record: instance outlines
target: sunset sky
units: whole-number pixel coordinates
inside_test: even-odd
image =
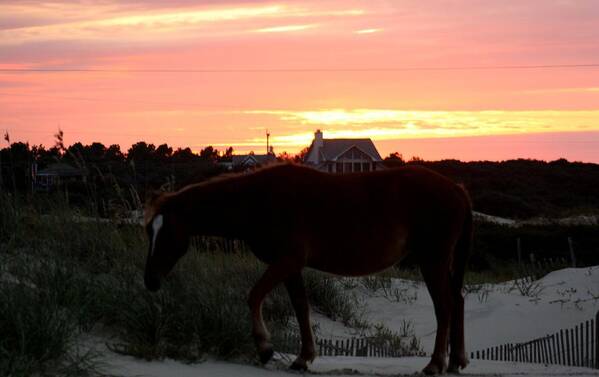
[[[265,129],[270,130],[275,152],[296,152],[309,144],[315,129],[323,129],[325,137],[371,137],[383,156],[397,150],[407,158],[416,155],[426,159],[457,158],[467,160],[522,158],[556,159],[561,157],[599,163],[599,0],[442,0],[431,2],[417,0],[321,1],[215,1],[156,0],[144,1],[95,1],[1,1],[0,6],[0,131],[8,131],[12,140],[51,146],[57,129],[64,130],[66,143],[99,141],[105,144],[119,143],[125,151],[136,140],[200,149],[210,144],[220,149],[230,145],[238,152],[265,151]]]

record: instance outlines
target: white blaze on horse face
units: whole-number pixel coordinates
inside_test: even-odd
[[[158,233],[163,225],[163,216],[159,214],[154,219],[152,223],[152,229],[153,231],[152,240],[150,252],[150,256],[152,256],[154,251],[156,241]]]

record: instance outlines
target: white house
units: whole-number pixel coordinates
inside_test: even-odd
[[[332,173],[345,173],[369,171],[375,170],[383,168],[382,159],[371,139],[324,139],[321,131],[317,130],[313,141],[304,159],[305,164],[314,167],[319,170]]]

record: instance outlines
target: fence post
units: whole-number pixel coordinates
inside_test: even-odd
[[[517,239],[517,249],[518,265],[521,269],[522,265],[522,254],[521,243],[521,239],[519,236]]]
[[[568,242],[570,255],[572,266],[572,267],[576,267],[576,257],[574,251],[572,239],[571,237],[568,237]]]
[[[585,323],[585,332],[584,353],[584,366],[586,367],[590,367],[590,360],[591,356],[589,350],[590,352],[589,323],[588,319]]]
[[[595,356],[594,354],[595,369],[599,369],[599,310],[596,315],[594,325],[595,323],[595,333],[594,346]]]
[[[580,330],[579,326],[576,326],[575,329],[575,335],[574,340],[575,338],[576,361],[575,366],[580,366],[580,358],[579,339],[579,330]]]

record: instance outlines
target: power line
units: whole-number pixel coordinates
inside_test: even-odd
[[[196,106],[205,109],[209,108],[204,104],[197,103],[169,102],[143,101],[132,99],[134,100],[128,99],[123,100],[121,99],[103,98],[81,97],[57,96],[53,95],[33,93],[29,93],[25,94],[21,93],[14,93],[0,92],[0,96],[13,97],[22,97],[26,98],[35,97],[62,100],[96,102],[100,102],[124,104],[137,104],[157,106]],[[226,111],[236,111],[236,110],[213,106],[211,106],[209,110],[204,110],[204,112],[216,113]],[[243,111],[242,109],[237,111]]]
[[[0,68],[0,73],[76,73],[80,72],[85,73],[162,73],[175,74],[198,73],[291,73],[340,72],[390,72],[413,71],[457,71],[480,70],[521,70],[573,68],[599,68],[599,63],[591,63],[587,64],[555,64],[533,65],[501,65],[479,66],[455,66],[433,67],[418,66],[410,67],[378,67],[356,68],[345,68],[341,67],[333,68],[244,68],[219,69],[215,68],[195,69],[126,69],[104,68]]]

